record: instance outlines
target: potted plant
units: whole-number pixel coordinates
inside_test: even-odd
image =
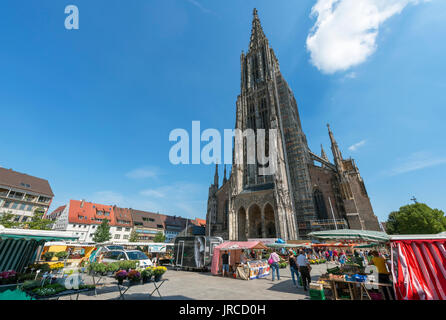
[[[43,256],[46,262],[47,261],[51,261],[54,256],[55,253],[53,252],[47,252],[43,254]]]
[[[141,276],[140,272],[139,272],[135,270],[132,270],[128,272],[127,276],[130,281],[131,286],[132,285],[139,284],[141,280]]]
[[[118,270],[120,271],[116,272],[115,277],[117,280],[119,285],[122,285],[124,280],[127,278],[127,271],[123,270]]]
[[[54,255],[60,260],[58,261],[66,259],[68,256],[68,252],[64,251],[59,251],[61,252],[58,252]]]
[[[153,272],[151,267],[147,267],[141,271],[141,275],[143,283],[147,283],[150,282],[151,278],[152,278]]]
[[[167,268],[162,266],[157,267],[153,268],[154,281],[157,282],[161,280],[162,279],[162,275],[167,271]]]
[[[109,276],[111,276],[116,273],[116,272],[120,270],[119,265],[118,263],[114,262],[107,264],[106,267],[107,272]]]

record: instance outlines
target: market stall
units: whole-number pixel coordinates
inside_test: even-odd
[[[392,275],[394,283],[395,295],[398,300],[446,300],[446,233],[434,235],[405,235],[391,236],[390,242],[392,266]]]
[[[269,274],[270,268],[266,258],[267,257],[262,255],[263,251],[269,249],[261,241],[248,241],[240,242],[228,241],[230,242],[225,242],[219,245],[214,248],[211,270],[212,274],[217,275],[219,274],[222,267],[222,255],[226,250],[229,254],[229,272],[235,278],[239,278],[245,280],[260,278],[267,276]],[[241,258],[243,253],[247,259],[246,263],[242,263]],[[255,255],[255,259],[251,257]]]
[[[389,292],[392,288],[392,284],[378,283],[376,275],[369,273],[365,273],[365,267],[352,257],[345,265],[329,268],[327,263],[327,272],[320,277],[317,283],[329,291],[332,298],[336,300],[343,299],[355,300],[372,299],[381,299],[385,296],[384,291]],[[388,242],[390,238],[386,233],[373,231],[344,229],[342,230],[333,230],[313,232],[308,235],[318,239],[336,241],[343,241],[338,243],[326,243],[313,245],[313,247],[335,248],[339,248],[343,247],[352,251],[359,246],[364,246],[372,244],[375,246],[384,246]]]

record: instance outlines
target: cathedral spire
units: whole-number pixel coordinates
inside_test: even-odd
[[[334,159],[334,161],[339,170],[340,169],[342,168],[342,159],[343,161],[342,155],[340,151],[337,143],[334,137],[333,133],[330,128],[330,126],[331,125],[327,124],[329,134],[331,142],[331,147]]]
[[[219,179],[218,172],[218,164],[217,162],[216,167],[214,178],[214,186],[215,184],[218,188]]]
[[[321,158],[327,161],[328,162],[329,160],[325,152],[322,143],[321,146]]]
[[[254,49],[260,46],[261,42],[265,40],[266,38],[259,18],[257,9],[254,9],[253,14],[252,30],[251,34],[250,45],[250,50]]]
[[[227,182],[227,177],[226,164],[224,167],[224,173],[223,184]]]

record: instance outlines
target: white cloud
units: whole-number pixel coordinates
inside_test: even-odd
[[[131,171],[126,174],[126,177],[133,179],[144,179],[157,177],[159,174],[159,170],[158,168],[150,167],[146,167],[142,168],[139,168]]]
[[[367,140],[363,140],[357,143],[352,145],[353,146],[348,147],[348,150],[351,151],[355,151],[360,147],[365,145],[366,141]]]
[[[188,2],[189,2],[200,9],[202,11],[205,13],[211,13],[211,10],[208,9],[202,6],[198,1],[194,0],[188,0]]]
[[[446,157],[435,157],[428,153],[424,152],[417,152],[410,155],[407,159],[403,160],[400,164],[391,170],[390,174],[392,176],[414,171],[443,164],[446,164]]]
[[[311,30],[307,38],[307,48],[310,52],[311,56],[311,62],[320,70],[325,73],[331,74],[337,71],[343,71],[348,69],[353,66],[363,63],[368,57],[374,53],[377,47],[376,41],[380,25],[395,14],[399,14],[408,4],[417,4],[426,0],[317,0],[311,11],[311,17],[317,17],[316,23]]]

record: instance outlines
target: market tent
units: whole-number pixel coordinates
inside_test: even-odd
[[[18,272],[22,272],[24,268],[35,260],[38,248],[48,241],[73,240],[79,239],[70,232],[38,230],[18,229],[10,229],[0,226],[0,271],[11,270]]]
[[[220,263],[220,252],[223,250],[236,250],[249,249],[253,250],[258,249],[262,250],[267,248],[262,242],[258,241],[229,241],[221,244],[215,247],[214,250],[212,260],[211,271],[214,275],[218,274],[219,267]]]
[[[398,300],[446,300],[446,235],[431,235],[391,236],[392,275],[394,280],[394,287],[396,296]]]
[[[388,242],[391,237],[384,232],[365,230],[341,229],[337,230],[332,230],[312,232],[307,235],[320,239],[346,240],[359,240],[363,241],[384,242]]]

